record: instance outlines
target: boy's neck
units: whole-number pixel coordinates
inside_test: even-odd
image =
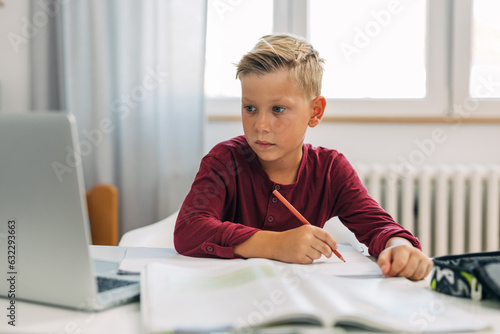
[[[297,178],[298,169],[293,173],[284,174],[286,173],[278,173],[274,174],[267,172],[269,173],[267,173],[269,177],[273,182],[285,185],[287,184],[291,184],[296,182]]]
[[[281,184],[291,184],[296,182],[298,174],[302,159],[302,153],[299,158],[292,162],[277,162],[279,161],[271,162],[266,162],[259,160],[262,167],[266,172],[271,181]]]

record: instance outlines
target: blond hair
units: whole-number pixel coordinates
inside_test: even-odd
[[[308,97],[313,97],[321,95],[321,89],[324,60],[319,57],[319,53],[305,39],[289,34],[277,34],[263,36],[251,51],[244,55],[237,65],[236,78],[240,78],[246,74],[254,74],[261,75],[285,69],[289,69],[290,78],[295,80],[298,84],[301,91]]]

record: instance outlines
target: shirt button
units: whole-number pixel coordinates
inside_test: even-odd
[[[213,246],[207,246],[206,249],[208,252],[213,252],[214,250]]]
[[[277,203],[278,201],[279,200],[275,197],[272,198],[272,203]]]
[[[273,216],[269,216],[267,219],[269,223],[272,223],[274,221],[274,217]]]
[[[275,185],[274,189],[276,190],[280,190],[281,186],[280,188],[280,185]]]

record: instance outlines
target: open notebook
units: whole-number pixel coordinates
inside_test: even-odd
[[[126,254],[119,267],[120,274],[139,274],[146,265],[153,262],[172,264],[182,267],[195,267],[199,268],[204,267],[208,268],[217,267],[231,267],[236,263],[248,261],[243,259],[232,259],[196,258],[180,255],[174,249],[168,248],[158,248],[132,247],[127,249]],[[335,276],[345,276],[382,277],[384,276],[377,264],[373,260],[349,245],[339,244],[338,250],[347,261],[344,263],[333,255],[329,258],[323,257],[317,260],[313,264],[303,265],[310,267],[309,270],[313,270],[318,273]]]
[[[290,265],[263,259],[251,259],[228,266],[208,268],[185,267],[174,264],[151,263],[146,266],[141,276],[141,309],[144,326],[149,333],[174,332],[201,332],[242,330],[284,325],[302,325],[327,327],[350,326],[387,332],[453,332],[482,330],[488,328],[489,324],[476,319],[445,301],[447,297],[416,285],[406,279],[358,278],[334,277],[316,273],[313,266]]]

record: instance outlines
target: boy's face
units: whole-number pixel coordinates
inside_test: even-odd
[[[307,127],[316,125],[321,118],[323,109],[318,121],[314,121],[316,111],[314,100],[308,100],[300,90],[297,83],[289,78],[288,71],[283,70],[262,75],[246,74],[240,77],[242,90],[242,120],[244,132],[248,143],[256,153],[262,166],[267,170],[282,170],[298,168],[302,157],[302,147]]]

